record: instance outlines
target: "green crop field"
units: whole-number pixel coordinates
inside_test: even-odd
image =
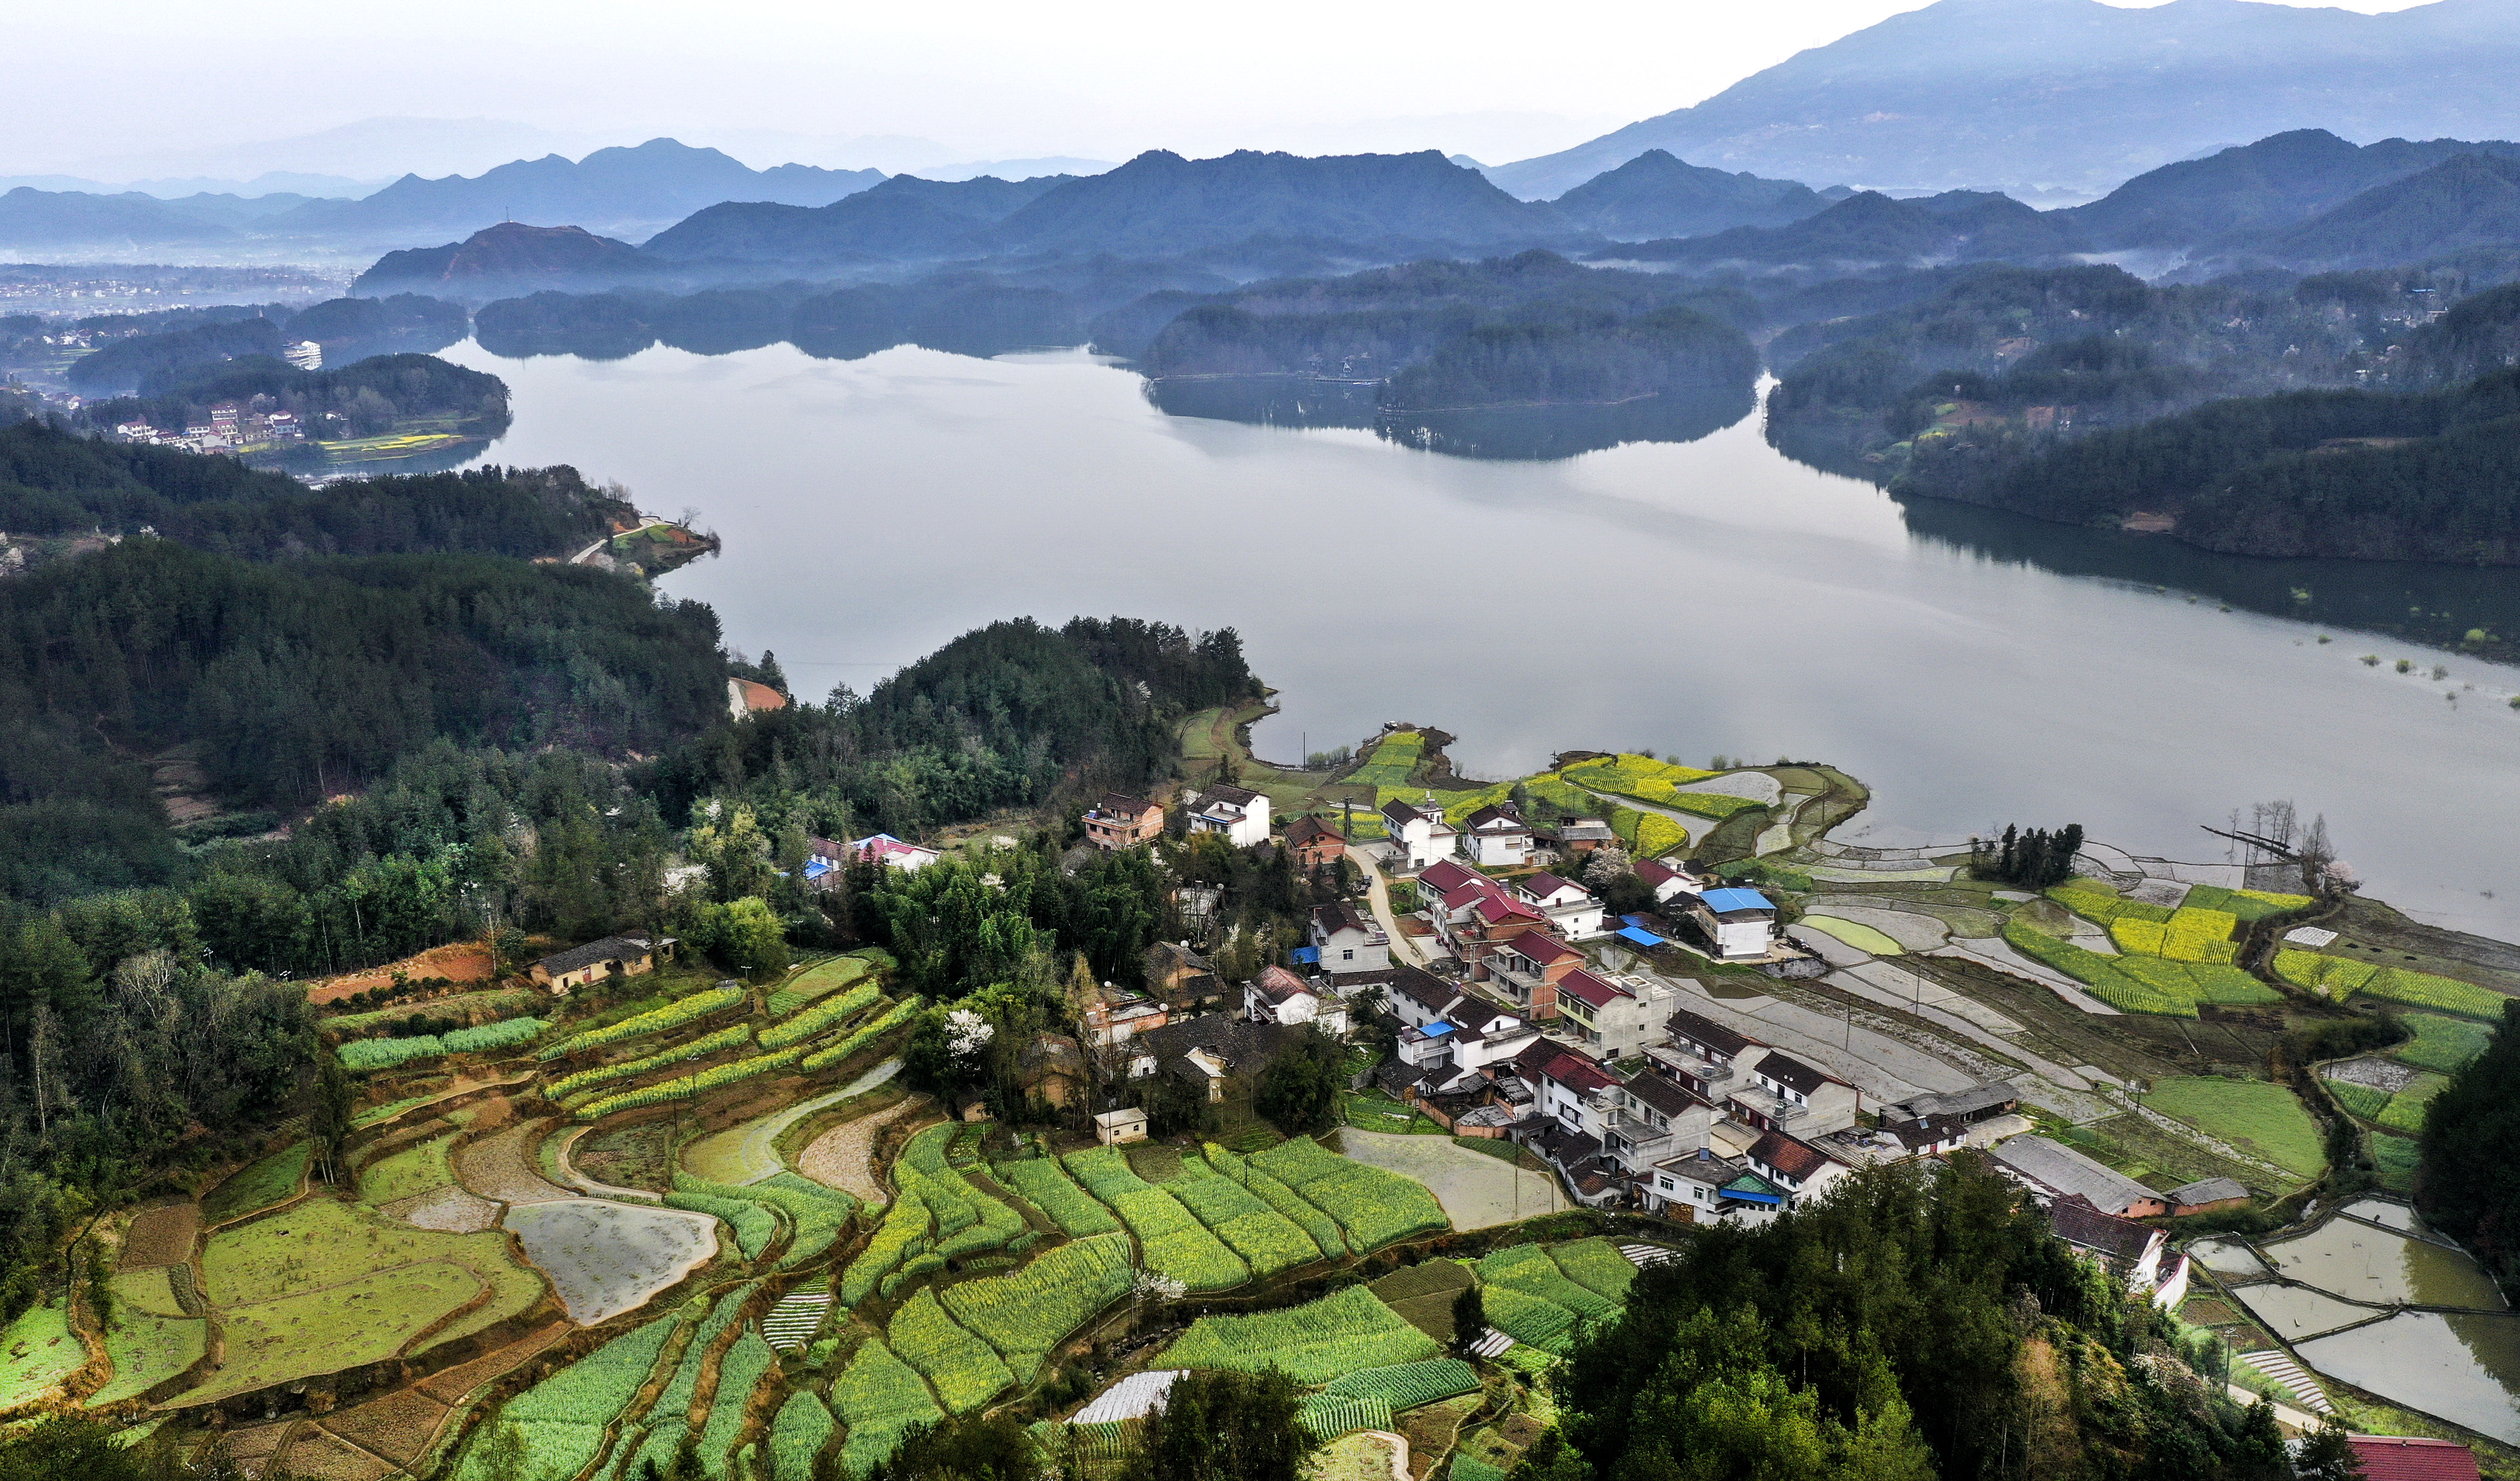
[[[1363,1251],[1415,1234],[1446,1230],[1450,1224],[1431,1191],[1418,1182],[1334,1154],[1306,1139],[1294,1138],[1250,1158],[1252,1169],[1272,1176],[1338,1222],[1353,1248]]]
[[[1068,1154],[1064,1160],[1069,1174],[1114,1211],[1139,1238],[1148,1268],[1180,1281],[1194,1293],[1227,1289],[1250,1279],[1245,1262],[1193,1217],[1172,1194],[1140,1179],[1117,1147],[1095,1147]]]
[[[990,1345],[952,1320],[938,1301],[932,1289],[922,1288],[891,1318],[885,1337],[897,1355],[928,1378],[948,1413],[962,1413],[974,1408],[1013,1383],[1013,1375]]]
[[[1637,1267],[1607,1238],[1594,1237],[1551,1246],[1548,1252],[1569,1279],[1613,1302],[1623,1302],[1639,1272]]]
[[[1220,1174],[1201,1158],[1192,1157],[1184,1162],[1185,1174],[1165,1189],[1245,1261],[1256,1279],[1267,1278],[1321,1258],[1323,1252],[1305,1231],[1259,1196]]]
[[[1132,1288],[1134,1258],[1128,1236],[1116,1231],[1052,1248],[1012,1273],[947,1285],[941,1300],[951,1315],[997,1349],[1019,1381],[1025,1381],[1052,1348]]]
[[[1404,787],[1421,760],[1425,742],[1423,735],[1414,732],[1394,732],[1380,740],[1362,765],[1347,778],[1348,782],[1380,789]]]
[[[383,1205],[448,1186],[456,1182],[450,1156],[453,1139],[449,1136],[419,1144],[375,1161],[361,1172],[358,1179],[359,1200],[372,1206]]]
[[[1109,1210],[1079,1188],[1055,1159],[1045,1157],[1013,1160],[999,1164],[994,1169],[999,1179],[1049,1216],[1065,1234],[1078,1238],[1119,1231],[1122,1226]]]
[[[2315,1178],[2326,1165],[2322,1142],[2316,1123],[2289,1091],[2271,1082],[2201,1076],[2158,1079],[2144,1099],[2146,1105],[2259,1155],[2303,1179]]]
[[[1300,1383],[1318,1385],[1360,1369],[1413,1362],[1439,1356],[1439,1346],[1362,1286],[1350,1286],[1302,1306],[1249,1315],[1201,1317],[1159,1357],[1164,1366],[1257,1371],[1275,1369]]]
[[[851,987],[874,970],[873,964],[853,956],[835,958],[809,967],[789,979],[770,995],[768,1006],[771,1016],[783,1018],[800,1008],[841,988]]]
[[[2450,1083],[2446,1076],[2424,1071],[2413,1082],[2391,1098],[2388,1105],[2376,1120],[2380,1126],[2411,1136],[2421,1134],[2429,1102]]]
[[[69,1330],[65,1307],[54,1303],[38,1303],[20,1316],[0,1336],[0,1408],[13,1408],[37,1400],[84,1365],[88,1354]]]
[[[2415,1036],[2388,1053],[2393,1057],[2419,1068],[2452,1074],[2482,1055],[2492,1038],[2491,1030],[2461,1019],[2424,1013],[2407,1013],[2403,1020]]]
[[[939,1421],[943,1414],[923,1378],[878,1338],[867,1340],[832,1383],[829,1397],[833,1412],[848,1430],[840,1459],[851,1474],[861,1475],[890,1454],[910,1425]]]
[[[1493,1252],[1479,1261],[1476,1269],[1483,1287],[1489,1291],[1508,1287],[1548,1301],[1585,1318],[1615,1319],[1622,1310],[1619,1303],[1569,1279],[1545,1249],[1537,1244],[1514,1246]]]
[[[681,1321],[671,1317],[652,1322],[610,1341],[510,1400],[499,1413],[499,1424],[516,1424],[526,1448],[519,1473],[531,1476],[575,1476],[596,1459],[607,1423],[626,1410],[654,1369],[668,1339],[680,1328]],[[477,1440],[470,1446],[455,1481],[505,1481],[490,1476],[480,1462],[482,1444]]]
[[[2327,1090],[2350,1114],[2368,1122],[2379,1122],[2392,1098],[2391,1093],[2376,1088],[2349,1082],[2331,1080],[2326,1083]]]
[[[232,1221],[293,1197],[304,1183],[311,1155],[311,1144],[302,1141],[249,1165],[225,1181],[202,1201],[202,1222],[205,1227]]]
[[[1484,1311],[1490,1325],[1521,1342],[1555,1356],[1562,1356],[1571,1345],[1580,1321],[1574,1311],[1513,1285],[1492,1285],[1483,1290]]]
[[[612,1472],[630,1481],[643,1475],[641,1467],[652,1459],[660,1472],[668,1468],[690,1428],[687,1416],[696,1396],[710,1350],[742,1318],[743,1308],[758,1287],[757,1281],[721,1296],[698,1324],[675,1368],[671,1378],[649,1411],[650,1424],[643,1441],[634,1450],[626,1444],[616,1450]]]
[[[1247,1157],[1214,1144],[1207,1144],[1203,1153],[1210,1166],[1256,1196],[1296,1225],[1325,1253],[1334,1258],[1353,1251],[1336,1221],[1276,1179],[1250,1165]]]
[[[926,1251],[933,1221],[922,1199],[905,1186],[888,1207],[872,1239],[844,1271],[838,1289],[840,1304],[853,1307],[878,1290],[882,1280],[899,1267]]]
[[[1477,1390],[1481,1386],[1476,1369],[1461,1359],[1439,1358],[1398,1365],[1366,1369],[1341,1374],[1325,1385],[1325,1394],[1377,1398],[1395,1413]]]
[[[172,1291],[166,1268],[159,1267],[117,1274],[111,1282],[114,1306],[105,1336],[113,1370],[110,1381],[87,1400],[91,1408],[137,1397],[151,1387],[178,1375],[204,1354],[208,1323],[185,1316]]]
[[[772,1464],[771,1473],[780,1478],[812,1476],[815,1459],[828,1444],[836,1427],[829,1409],[811,1392],[800,1391],[791,1395],[778,1412],[772,1423],[766,1446]]]

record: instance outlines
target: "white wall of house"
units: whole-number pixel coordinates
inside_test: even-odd
[[[1321,969],[1326,972],[1340,973],[1372,970],[1387,970],[1390,965],[1390,952],[1387,938],[1378,939],[1379,933],[1369,933],[1351,928],[1326,934],[1316,925],[1308,928],[1321,955]]]
[[[1482,866],[1518,867],[1528,862],[1531,850],[1531,834],[1524,828],[1490,831],[1467,832],[1461,835],[1462,850],[1475,863]]]

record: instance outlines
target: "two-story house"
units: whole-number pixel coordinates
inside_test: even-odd
[[[1683,897],[1684,913],[1707,942],[1711,955],[1726,961],[1762,960],[1769,955],[1777,928],[1778,914],[1772,902],[1755,889],[1732,887],[1705,890]]]
[[[1187,943],[1159,942],[1148,949],[1145,964],[1148,997],[1164,1005],[1173,1017],[1181,1018],[1218,1005],[1225,999],[1225,987],[1208,960],[1190,948]]]
[[[1582,941],[1604,933],[1604,906],[1588,890],[1546,870],[1525,878],[1511,887],[1515,897],[1544,915],[1552,929],[1568,941]]]
[[[1652,889],[1654,901],[1658,904],[1666,903],[1679,894],[1696,892],[1695,881],[1687,872],[1652,859],[1643,859],[1634,863],[1633,872],[1639,880]]]
[[[1732,1088],[1726,1101],[1731,1114],[1748,1126],[1815,1138],[1855,1126],[1862,1109],[1861,1093],[1852,1085],[1780,1051],[1769,1050],[1747,1068],[1746,1075]]]
[[[2099,1210],[2080,1194],[2059,1198],[2048,1209],[2052,1231],[2070,1245],[2096,1258],[2137,1291],[2151,1290],[2160,1279],[2167,1236],[2165,1231]]]
[[[1587,958],[1560,939],[1544,930],[1525,931],[1502,942],[1473,967],[1474,980],[1483,980],[1537,1020],[1546,1021],[1558,1017],[1558,987],[1569,973],[1585,965]]]
[[[1244,989],[1245,1017],[1254,1022],[1273,1022],[1293,1026],[1309,1023],[1335,1037],[1344,1037],[1349,1025],[1347,1006],[1336,998],[1320,994],[1284,967],[1268,965]]]
[[[1335,864],[1345,856],[1346,840],[1338,830],[1324,820],[1307,815],[1290,824],[1285,830],[1283,840],[1297,870],[1308,871]]]
[[[1082,815],[1087,840],[1101,849],[1115,850],[1141,846],[1162,835],[1165,818],[1164,810],[1151,800],[1110,791]]]
[[[1511,802],[1481,807],[1462,820],[1458,842],[1462,852],[1479,866],[1519,868],[1530,861],[1534,832]]]
[[[1228,784],[1212,784],[1201,791],[1192,806],[1189,823],[1190,831],[1223,833],[1236,848],[1248,847],[1269,841],[1272,817],[1270,799],[1263,793]]]
[[[913,873],[937,861],[941,856],[936,850],[909,843],[887,833],[880,833],[848,842],[846,846],[852,861],[877,864]]]
[[[1500,944],[1546,925],[1546,918],[1500,882],[1455,861],[1445,860],[1429,866],[1418,878],[1420,895],[1428,898],[1425,910],[1439,945],[1472,965],[1474,978],[1486,975],[1478,965]]]
[[[1649,1179],[1655,1163],[1688,1153],[1708,1144],[1716,1110],[1708,1101],[1655,1069],[1645,1068],[1617,1085],[1613,1107],[1602,1137],[1604,1154],[1634,1184]]]
[[[1413,806],[1396,798],[1382,805],[1380,812],[1396,867],[1404,872],[1415,871],[1454,855],[1457,847],[1458,831],[1446,824],[1442,807]]]
[[[1753,1063],[1768,1050],[1766,1045],[1688,1009],[1675,1009],[1665,1017],[1669,1045],[1645,1050],[1646,1057],[1669,1072],[1695,1093],[1719,1103],[1729,1097],[1746,1063]]]
[[[1684,1216],[1692,1222],[1721,1220],[1754,1226],[1770,1221],[1785,1208],[1790,1194],[1757,1173],[1744,1158],[1721,1157],[1708,1146],[1700,1146],[1695,1153],[1665,1159],[1633,1184],[1639,1202],[1646,1211],[1676,1217]]]
[[[1367,920],[1351,905],[1340,903],[1316,907],[1307,923],[1308,942],[1319,951],[1321,970],[1331,975],[1386,970],[1390,966],[1388,935]]]
[[[1388,996],[1389,1007],[1405,1025],[1398,1037],[1397,1055],[1401,1062],[1422,1075],[1448,1070],[1431,1083],[1448,1088],[1469,1071],[1483,1071],[1513,1058],[1540,1038],[1536,1026],[1503,1007],[1463,993],[1458,986],[1421,969],[1404,965],[1395,968]]]
[[[1607,978],[1580,966],[1566,974],[1558,984],[1557,1005],[1563,1025],[1579,1035],[1588,1051],[1607,1059],[1622,1059],[1666,1037],[1666,1021],[1671,1010],[1672,990],[1658,982],[1637,977]]]

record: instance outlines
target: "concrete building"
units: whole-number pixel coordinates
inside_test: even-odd
[[[1365,919],[1352,905],[1342,903],[1316,907],[1307,923],[1308,942],[1320,952],[1320,969],[1334,976],[1352,973],[1388,970],[1390,965],[1389,938],[1375,923]]]
[[[1733,1115],[1747,1125],[1765,1130],[1789,1131],[1798,1136],[1816,1138],[1855,1126],[1862,1109],[1861,1093],[1855,1087],[1779,1051],[1769,1050],[1750,1065],[1726,1100]]]
[[[1479,808],[1462,821],[1458,842],[1461,852],[1479,866],[1518,868],[1529,862],[1533,844],[1533,831],[1512,803],[1505,803]]]
[[[1396,865],[1402,872],[1417,871],[1456,853],[1458,832],[1445,822],[1444,809],[1432,806],[1417,807],[1394,798],[1379,809]]]
[[[1202,790],[1192,805],[1189,821],[1190,831],[1221,833],[1236,847],[1248,847],[1269,841],[1272,821],[1271,802],[1265,794],[1228,784],[1213,784]]]
[[[2046,1137],[2025,1134],[2008,1139],[1993,1149],[1993,1161],[2047,1201],[2078,1196],[2101,1213],[2132,1219],[2157,1218],[2169,1212],[2163,1195],[2107,1167]]]
[[[1543,871],[1511,886],[1516,897],[1542,914],[1552,930],[1568,941],[1582,941],[1605,933],[1604,906],[1585,888],[1552,873]]]
[[[1684,917],[1693,922],[1708,944],[1710,953],[1721,960],[1732,961],[1765,959],[1777,930],[1777,913],[1773,903],[1756,890],[1743,888],[1717,888],[1685,897]]]
[[[937,861],[941,856],[937,850],[912,844],[886,833],[879,833],[849,842],[846,847],[853,860],[915,872]]]
[[[1667,1021],[1672,1008],[1673,990],[1659,982],[1638,977],[1608,978],[1579,966],[1565,975],[1557,986],[1557,1005],[1564,1026],[1580,1037],[1587,1051],[1606,1059],[1623,1059],[1667,1037]]]
[[[1473,967],[1473,980],[1483,980],[1536,1020],[1547,1021],[1558,1016],[1559,986],[1569,973],[1584,966],[1588,959],[1556,936],[1544,930],[1526,931],[1499,944]]]
[[[1292,1025],[1312,1024],[1334,1037],[1344,1037],[1350,1024],[1347,1006],[1335,997],[1325,997],[1285,968],[1272,965],[1244,987],[1245,1015],[1253,1021]]]
[[[669,959],[676,942],[673,938],[650,938],[633,935],[608,936],[539,960],[528,970],[529,979],[555,996],[566,996],[575,989],[608,979],[616,969],[625,977],[651,973],[660,962]]]

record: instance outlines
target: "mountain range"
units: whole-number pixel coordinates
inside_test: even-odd
[[[2181,0],[2141,10],[2087,0],[1941,0],[1795,56],[1693,106],[1643,120],[1564,152],[1489,168],[1490,178],[1522,199],[1552,198],[1655,148],[1705,166],[1811,182],[1840,181],[1886,190],[2056,186],[2095,195],[2147,170],[2230,143],[2312,126],[2358,138],[2520,136],[2520,100],[2508,83],[2520,70],[2520,7],[2503,0],[2446,0],[2378,16],[2240,0]]]

